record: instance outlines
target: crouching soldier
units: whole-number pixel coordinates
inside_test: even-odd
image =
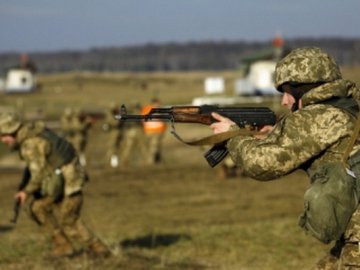
[[[87,177],[84,168],[80,165],[76,151],[72,145],[47,128],[43,122],[37,122],[25,123],[21,121],[17,114],[9,112],[0,114],[0,131],[1,141],[19,152],[20,156],[26,163],[29,177],[27,184],[15,194],[15,198],[23,205],[28,200],[30,216],[45,232],[49,233],[52,238],[53,249],[50,254],[55,257],[68,256],[74,256],[78,251],[74,244],[79,243],[85,251],[92,255],[111,255],[108,247],[88,229],[80,217],[83,201],[82,189]]]

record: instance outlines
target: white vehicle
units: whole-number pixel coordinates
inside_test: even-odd
[[[3,78],[0,78],[0,92],[4,91],[5,82]]]
[[[229,97],[225,96],[207,96],[194,98],[191,105],[198,106],[206,104],[211,105],[228,105],[248,103],[259,103],[263,102],[264,98],[267,97],[279,96],[280,93],[275,89],[274,82],[274,74],[276,63],[275,61],[266,60],[262,61],[257,61],[250,65],[250,69],[248,74],[245,78],[241,79],[237,79],[235,82],[234,96]]]
[[[5,80],[5,84],[4,91],[6,93],[24,93],[31,92],[35,90],[36,90],[36,79],[33,73],[30,71],[26,69],[10,69],[7,73]]]
[[[257,61],[251,64],[249,72],[245,79],[240,79],[235,82],[235,95],[277,95],[280,93],[275,89],[274,82],[274,75],[276,63],[275,61]]]

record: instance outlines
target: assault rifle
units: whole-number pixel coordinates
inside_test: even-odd
[[[105,114],[103,112],[89,111],[81,111],[78,116],[80,121],[82,122],[88,119],[91,123],[93,123],[99,120],[101,120],[105,118]]]
[[[30,170],[27,166],[24,170],[22,178],[18,188],[18,191],[22,191],[26,186],[30,180],[31,176]],[[16,200],[14,206],[14,215],[12,219],[10,221],[11,223],[16,224],[20,211],[21,207],[21,203],[20,200]]]
[[[250,127],[254,129],[259,129],[266,125],[274,125],[276,121],[276,114],[267,107],[221,107],[212,105],[192,106],[176,106],[161,108],[153,108],[148,114],[142,115],[131,115],[127,114],[126,107],[122,105],[119,113],[114,117],[120,121],[168,121],[174,123],[197,123],[207,125],[209,125],[217,121],[211,116],[212,111],[230,119],[234,122],[241,128]],[[228,153],[226,148],[224,142],[216,144],[208,151],[204,154],[204,156],[211,167],[216,166]],[[173,131],[172,133],[179,139],[182,139]]]

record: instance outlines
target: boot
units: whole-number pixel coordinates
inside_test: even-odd
[[[103,243],[99,240],[94,240],[88,247],[88,253],[93,256],[98,256],[107,257],[111,255],[110,249]]]
[[[218,171],[218,176],[220,180],[226,180],[229,176],[228,168],[225,164],[221,164],[221,165]]]
[[[110,160],[110,164],[112,168],[118,167],[119,163],[118,158],[116,155],[112,155]]]
[[[53,247],[50,253],[51,256],[54,257],[64,257],[69,256],[69,257],[75,254],[75,251],[72,245],[67,238],[62,232],[56,232],[53,236],[52,240],[53,244]]]
[[[85,167],[87,163],[86,160],[85,154],[84,153],[80,153],[82,154],[79,154],[79,161],[82,166]]]

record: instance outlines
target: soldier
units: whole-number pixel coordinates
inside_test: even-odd
[[[231,158],[230,156],[226,156],[220,165],[218,170],[219,172],[218,174],[220,179],[223,180],[224,180],[236,177],[242,175],[241,170],[240,168],[236,166],[234,162]]]
[[[160,162],[161,160],[162,141],[166,130],[166,123],[159,121],[144,121],[143,124],[144,132],[146,140],[146,145],[147,149],[145,158],[146,164],[150,165],[155,164]],[[143,107],[142,114],[145,115],[150,112],[152,108],[160,106],[160,102],[158,98],[154,98],[151,103]]]
[[[28,70],[32,73],[35,74],[37,72],[37,68],[34,62],[30,60],[29,56],[25,53],[20,55],[20,61],[18,67],[18,68]]]
[[[37,122],[25,123],[21,121],[16,113],[9,112],[0,114],[0,131],[1,141],[19,152],[21,158],[25,161],[29,174],[28,183],[14,195],[23,206],[26,201],[30,201],[29,206],[30,217],[46,232],[52,236],[53,248],[49,254],[56,257],[76,255],[77,251],[74,246],[75,241],[83,246],[89,254],[98,255],[110,255],[109,250],[105,244],[91,232],[81,219],[80,214],[83,203],[83,186],[87,177],[84,168],[80,165],[76,151],[72,145],[49,129],[45,127],[43,122]]]
[[[71,108],[66,108],[61,118],[61,128],[63,132],[65,139],[71,143],[75,148],[79,156],[80,161],[81,165],[86,166],[86,157],[85,153],[87,142],[88,132],[91,126],[91,119],[85,115],[83,115],[78,111]]]
[[[119,165],[123,167],[130,165],[130,160],[136,163],[139,161],[134,158],[143,158],[145,154],[145,140],[141,122],[131,122],[129,121],[123,124],[123,135],[122,142],[120,148],[120,154]],[[128,114],[135,114],[139,112],[141,108],[140,104],[134,103],[128,107]]]
[[[263,181],[275,179],[292,172],[296,169],[305,169],[312,183],[304,196],[305,202],[304,212],[300,219],[299,225],[322,242],[327,243],[333,240],[337,240],[334,247],[327,256],[318,262],[315,269],[360,269],[360,254],[359,250],[360,236],[360,208],[356,209],[358,205],[359,187],[354,176],[360,177],[359,168],[359,152],[360,146],[357,141],[360,122],[356,122],[359,112],[360,91],[353,82],[343,79],[338,67],[334,60],[327,54],[318,48],[310,48],[295,49],[277,63],[275,74],[275,84],[277,89],[283,93],[282,104],[293,111],[278,122],[265,138],[256,138],[249,136],[240,136],[230,139],[227,143],[227,147],[234,162],[240,166],[248,176]],[[211,125],[215,134],[238,128],[231,120],[214,113],[213,117],[220,121]]]
[[[110,166],[113,168],[118,167],[119,161],[119,157],[118,155],[120,143],[122,139],[123,128],[123,124],[114,118],[114,114],[118,113],[118,108],[114,107],[116,106],[111,106],[111,109],[107,112],[105,117],[105,121],[102,126],[103,131],[107,132],[109,137],[107,141],[108,141],[109,145],[108,147],[108,151],[106,155],[106,161],[110,161]]]

